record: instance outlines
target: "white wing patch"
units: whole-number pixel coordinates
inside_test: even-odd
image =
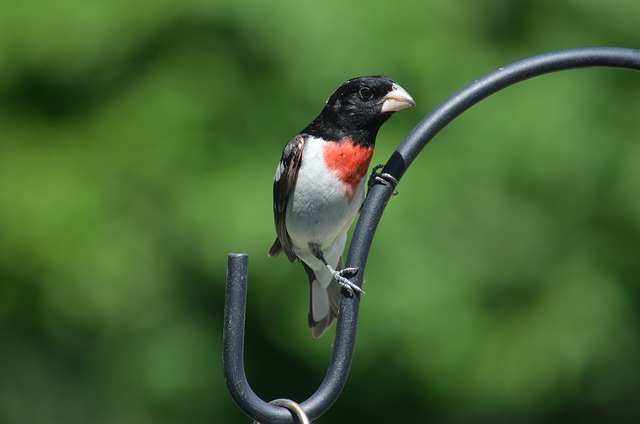
[[[274,181],[276,182],[280,180],[282,176],[283,171],[284,173],[285,165],[284,166],[283,162],[279,162],[279,164],[276,170]]]

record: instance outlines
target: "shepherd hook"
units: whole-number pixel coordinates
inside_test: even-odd
[[[383,212],[396,186],[386,181],[398,182],[419,153],[447,124],[474,105],[493,94],[516,83],[552,72],[582,68],[602,67],[640,71],[640,50],[608,47],[592,47],[555,51],[530,57],[500,68],[471,83],[447,99],[422,120],[408,135],[389,159],[379,175],[384,175],[384,179],[375,179],[364,203],[350,244],[346,266],[360,269],[352,281],[361,287],[367,260],[374,235]],[[271,404],[258,397],[248,383],[244,367],[244,336],[247,288],[248,258],[247,254],[229,254],[228,262],[223,338],[223,362],[225,379],[231,396],[242,411],[254,420],[263,424],[294,424],[297,419],[294,413],[285,407]],[[325,413],[337,399],[345,384],[350,370],[355,342],[360,301],[359,296],[350,296],[343,290],[339,311],[333,353],[326,375],[316,392],[299,406],[312,422]]]

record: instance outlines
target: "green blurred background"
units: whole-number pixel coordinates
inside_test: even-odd
[[[226,254],[245,251],[251,255],[247,332],[247,369],[252,385],[262,398],[306,399],[322,380],[330,354],[333,333],[313,341],[306,325],[308,288],[302,267],[265,257],[274,233],[270,183],[285,142],[317,115],[327,97],[342,81],[358,75],[383,74],[394,78],[415,97],[418,107],[397,114],[380,132],[375,162],[384,162],[409,130],[438,103],[470,81],[502,65],[543,51],[591,45],[640,47],[640,4],[637,0],[487,1],[235,1],[14,1],[2,0],[0,16],[0,423],[249,423],[227,394],[221,371],[221,337]],[[344,393],[319,423],[568,423],[630,423],[640,421],[640,74],[614,70],[581,70],[545,76],[508,89],[475,107],[440,134],[409,170],[385,213],[371,253],[353,369]]]

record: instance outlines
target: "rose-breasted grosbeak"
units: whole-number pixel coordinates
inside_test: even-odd
[[[403,88],[387,77],[377,76],[355,78],[344,83],[331,95],[320,115],[286,145],[274,178],[274,212],[277,237],[268,254],[273,258],[283,251],[291,262],[300,259],[307,273],[310,284],[310,302],[308,320],[313,338],[319,338],[337,316],[341,286],[351,292],[362,290],[344,276],[351,275],[358,269],[343,269],[342,258],[348,230],[365,199],[365,179],[373,152],[376,136],[381,125],[395,112],[415,105],[414,100]]]

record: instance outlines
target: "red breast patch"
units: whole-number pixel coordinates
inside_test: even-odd
[[[368,169],[373,153],[373,146],[369,147],[364,147],[356,144],[349,138],[343,138],[339,143],[328,143],[323,148],[323,154],[324,160],[328,168],[334,171],[337,176],[345,185],[345,194],[351,202],[362,179],[367,173]]]

